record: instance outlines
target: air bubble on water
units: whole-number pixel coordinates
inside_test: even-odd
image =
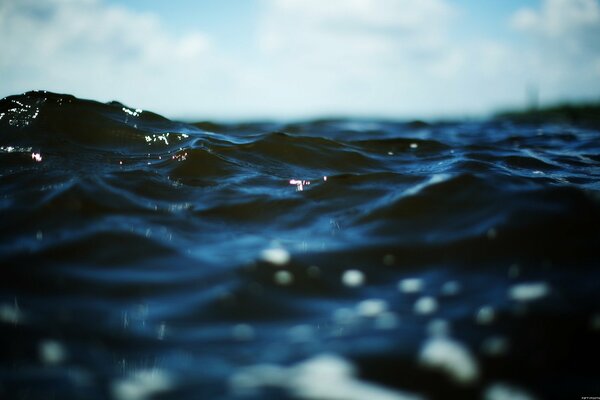
[[[395,264],[395,256],[392,254],[387,254],[383,257],[382,261],[385,266],[391,266]]]
[[[45,340],[40,343],[39,348],[39,355],[42,363],[49,365],[56,365],[62,363],[66,358],[66,351],[63,345],[56,341],[52,340]]]
[[[376,316],[374,323],[376,328],[384,330],[392,329],[396,328],[399,322],[399,319],[396,313],[389,311],[385,311]]]
[[[398,290],[399,290],[404,293],[417,293],[421,291],[423,287],[423,282],[421,279],[417,278],[408,278],[401,280],[398,284]]]
[[[502,336],[492,336],[487,338],[482,342],[481,347],[481,352],[489,356],[498,356],[503,355],[507,353],[509,348],[509,340]]]
[[[521,302],[527,302],[540,299],[548,295],[550,291],[550,287],[547,283],[543,282],[533,282],[529,283],[521,283],[513,285],[509,290],[508,294],[510,299]]]
[[[420,298],[415,302],[414,306],[414,310],[416,314],[425,315],[431,314],[437,311],[438,307],[438,304],[436,299],[430,296],[425,296]]]
[[[170,390],[174,388],[174,379],[171,374],[164,370],[155,368],[151,369],[134,371],[124,378],[114,381],[111,386],[112,397],[117,400],[144,400],[154,398],[159,394]]]
[[[517,278],[520,274],[520,266],[517,264],[513,264],[509,267],[508,272],[509,279],[510,278]]]
[[[479,376],[479,370],[477,362],[475,358],[467,347],[458,341],[444,337],[434,337],[427,340],[420,351],[419,360],[420,364],[426,367],[442,371],[458,384],[470,384],[477,380]]]
[[[252,326],[247,324],[238,324],[233,327],[232,331],[232,335],[235,340],[242,341],[246,341],[251,340],[253,339],[255,334]]]
[[[17,324],[23,321],[23,316],[18,304],[16,297],[13,304],[6,303],[0,304],[0,321],[6,323]]]
[[[522,389],[505,383],[494,383],[488,387],[485,391],[483,396],[483,400],[533,400],[536,398]]]
[[[282,248],[270,248],[266,249],[261,252],[261,258],[265,261],[272,264],[280,266],[287,264],[290,260],[291,256],[289,252]]]
[[[363,317],[375,317],[386,311],[388,307],[386,301],[379,299],[367,299],[358,303],[356,308],[357,314]]]
[[[490,306],[481,306],[477,311],[476,316],[475,314],[475,319],[478,324],[485,325],[491,324],[495,318],[495,313],[494,309]]]
[[[307,267],[307,275],[312,278],[317,278],[320,276],[321,272],[319,267],[314,265]]]
[[[281,270],[274,273],[274,280],[276,284],[280,285],[285,286],[289,285],[293,283],[294,278],[291,272],[285,270]]]
[[[412,149],[416,149],[418,148],[418,144],[413,142],[413,143],[410,144],[410,148]]]
[[[430,321],[427,326],[426,330],[427,330],[428,335],[433,336],[446,336],[450,335],[450,327],[449,322],[441,318],[437,318]]]
[[[458,294],[461,290],[461,286],[459,282],[455,281],[448,281],[443,284],[441,288],[441,294],[447,296],[453,296]]]
[[[352,270],[347,270],[343,273],[342,278],[342,282],[345,286],[350,287],[358,287],[363,285],[365,280],[364,274],[360,270],[350,269]]]

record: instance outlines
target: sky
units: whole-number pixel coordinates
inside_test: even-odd
[[[0,0],[0,98],[30,90],[47,90],[102,101],[117,100],[132,107],[146,109],[177,119],[283,119],[337,116],[399,118],[435,118],[481,116],[509,108],[524,108],[534,103],[549,104],[600,100],[600,0],[180,0]]]

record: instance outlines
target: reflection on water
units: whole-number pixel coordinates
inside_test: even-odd
[[[0,265],[0,334],[4,347],[0,370],[0,397],[36,399],[265,398],[329,399],[500,399],[569,398],[600,392],[596,374],[585,361],[598,358],[600,326],[598,256],[600,225],[600,132],[593,126],[518,123],[496,120],[456,123],[416,124],[388,121],[321,120],[297,123],[210,124],[211,131],[115,103],[104,104],[43,92],[33,92],[0,100]]]

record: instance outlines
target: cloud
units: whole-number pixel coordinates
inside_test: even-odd
[[[523,66],[532,72],[532,81],[537,81],[544,97],[549,101],[579,97],[597,98],[600,94],[600,3],[596,0],[544,0],[538,9],[523,8],[515,12],[510,21],[511,27],[523,35],[520,60]]]
[[[214,118],[225,117],[281,117],[286,118],[337,114],[401,117],[419,117],[481,113],[509,105],[524,106],[526,87],[536,85],[545,101],[554,101],[565,98],[597,97],[600,92],[600,10],[598,0],[541,0],[539,7],[518,9],[506,24],[505,36],[460,35],[460,27],[469,26],[473,15],[448,0],[257,0],[258,16],[256,30],[248,31],[243,50],[221,46],[218,34],[196,30],[177,34],[159,15],[139,12],[99,0],[5,0],[0,2],[0,96],[34,89],[45,89],[105,101],[116,99],[132,106],[149,109],[174,117]]]
[[[448,73],[461,65],[462,59],[448,44],[448,29],[457,12],[443,0],[425,0],[417,2],[405,0],[333,0],[325,2],[314,0],[268,0],[263,3],[265,11],[262,17],[258,39],[263,58],[277,67],[269,67],[269,78],[292,95],[288,107],[301,107],[298,103],[304,103],[303,108],[316,113],[356,112],[393,113],[402,110],[407,104],[424,95],[418,88],[424,80],[444,81]],[[412,95],[412,99],[398,94]]]
[[[0,3],[0,55],[0,70],[2,74],[2,92],[14,93],[32,89],[46,89],[106,100],[117,99],[145,106],[156,106],[156,99],[177,95],[178,90],[185,92],[190,85],[199,91],[210,84],[209,78],[197,78],[216,66],[214,60],[206,61],[211,53],[211,41],[207,36],[199,32],[178,36],[171,35],[156,15],[135,13],[123,7],[108,5],[96,0],[73,1],[63,0],[8,0]],[[158,107],[168,107],[168,103],[159,101]]]

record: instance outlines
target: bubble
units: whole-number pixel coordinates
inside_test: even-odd
[[[364,275],[361,271],[352,269],[353,270],[347,270],[343,273],[342,278],[342,282],[345,286],[350,287],[358,287],[363,285],[365,280]]]
[[[291,272],[284,270],[279,270],[281,271],[277,271],[274,275],[274,281],[279,285],[285,286],[289,285],[293,283],[294,278]]]
[[[485,400],[535,400],[532,396],[521,389],[514,386],[509,385],[505,383],[495,383],[490,386],[485,390],[483,398]]]
[[[368,299],[360,302],[357,306],[357,311],[358,315],[365,317],[375,317],[387,310],[387,304],[384,300],[378,299]]]
[[[386,266],[391,266],[395,264],[395,256],[392,254],[386,254],[383,258],[383,264]]]
[[[420,298],[415,302],[414,306],[414,310],[416,314],[427,315],[436,312],[438,307],[438,304],[436,299],[430,296],[425,296]]]
[[[166,371],[155,368],[148,370],[139,370],[132,373],[127,377],[116,381],[111,385],[112,396],[117,400],[144,400],[156,397],[157,394],[170,390],[174,387],[174,378]]]
[[[531,283],[522,283],[513,285],[509,290],[509,298],[516,301],[523,302],[527,302],[540,299],[548,295],[550,291],[550,288],[548,284],[544,282],[535,282]]]
[[[307,268],[307,275],[312,278],[317,278],[319,277],[321,272],[319,267],[317,266],[312,265]]]
[[[494,336],[487,338],[482,342],[481,349],[482,352],[490,356],[499,356],[507,353],[509,347],[509,343],[507,339],[501,336]]]
[[[435,337],[428,340],[422,348],[419,356],[419,360],[422,365],[429,368],[438,369],[445,373],[458,384],[470,384],[477,380],[479,376],[479,369],[476,360],[467,347],[457,341],[443,337]]]
[[[384,330],[396,328],[399,322],[398,316],[394,313],[390,311],[385,311],[376,316],[375,323],[375,328]]]
[[[477,323],[482,325],[486,325],[492,323],[495,318],[495,313],[494,309],[490,306],[483,306],[478,309],[478,310],[475,317]]]
[[[446,296],[453,296],[458,294],[461,290],[461,285],[456,281],[448,281],[443,284],[441,289],[441,293]]]
[[[290,261],[291,257],[289,252],[282,248],[270,248],[262,251],[261,254],[261,258],[265,261],[275,265],[281,266],[286,264]]]
[[[17,302],[15,298],[14,305],[7,303],[0,304],[0,321],[7,323],[17,324],[22,321],[23,317]]]
[[[423,283],[421,279],[417,278],[408,278],[401,280],[398,284],[398,290],[399,290],[404,293],[416,293],[421,291],[423,286]]]
[[[437,318],[439,319],[434,319],[428,323],[427,328],[427,333],[431,336],[448,336],[450,333],[450,328],[449,324],[446,320]]]
[[[50,365],[54,365],[62,363],[66,358],[66,351],[62,345],[58,342],[53,340],[45,340],[40,343],[39,348],[39,353],[41,361],[45,364]]]

